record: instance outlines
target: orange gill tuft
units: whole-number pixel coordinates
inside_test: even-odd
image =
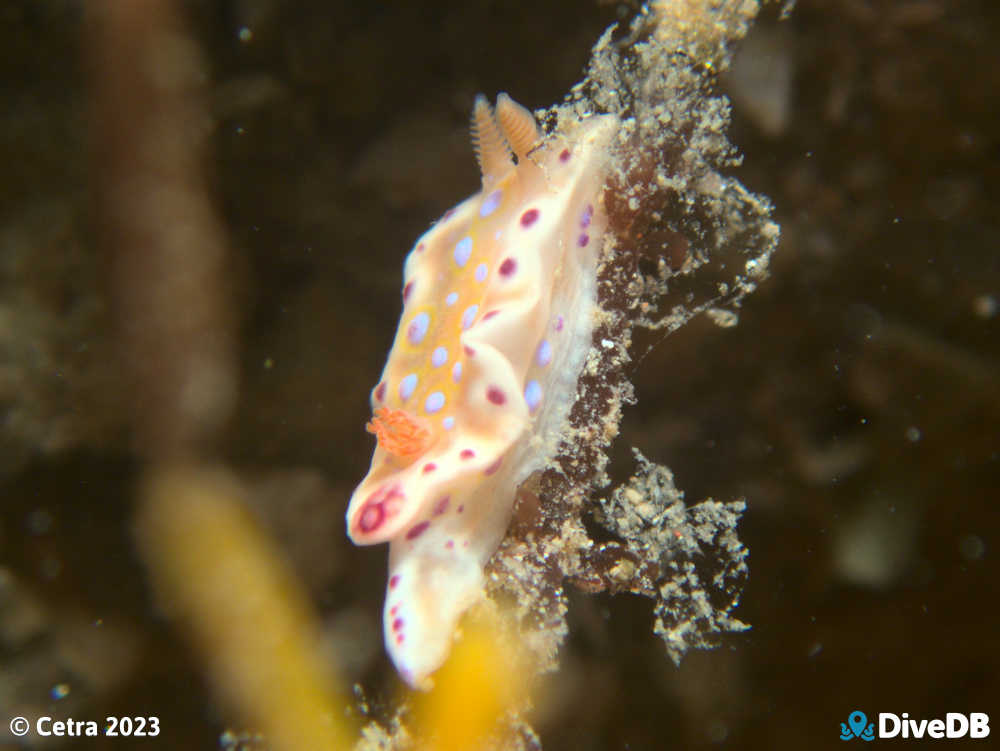
[[[376,411],[375,415],[365,428],[368,432],[376,435],[378,445],[392,455],[406,459],[412,459],[424,453],[431,443],[431,433],[418,419],[404,410],[382,407]]]

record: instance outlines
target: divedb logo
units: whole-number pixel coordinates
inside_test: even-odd
[[[864,741],[871,741],[875,739],[958,739],[962,738],[981,739],[986,738],[990,735],[989,716],[984,712],[961,713],[949,712],[944,718],[926,719],[912,719],[907,712],[897,714],[886,712],[878,714],[876,735],[876,723],[870,722],[865,714],[859,710],[854,710],[850,714],[846,723],[840,723],[841,730],[840,739],[846,741],[857,739]]]

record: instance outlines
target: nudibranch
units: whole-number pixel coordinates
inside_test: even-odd
[[[545,136],[531,113],[501,93],[495,110],[481,94],[473,106],[472,137],[482,176],[482,190],[450,211],[415,243],[404,264],[402,318],[381,379],[370,394],[374,416],[367,428],[378,438],[370,469],[352,496],[347,513],[348,534],[357,545],[390,542],[389,573],[383,621],[386,648],[400,673],[412,686],[423,687],[447,656],[458,619],[483,593],[484,567],[505,535],[518,486],[553,459],[576,396],[577,381],[590,349],[597,303],[597,266],[608,223],[603,202],[611,146],[620,122],[613,115],[591,115]]]

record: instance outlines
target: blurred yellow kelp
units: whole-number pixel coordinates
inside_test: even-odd
[[[337,692],[328,668],[319,657],[319,629],[308,600],[272,542],[261,531],[243,506],[241,489],[233,477],[221,469],[179,468],[152,470],[147,481],[138,518],[139,532],[156,591],[199,653],[220,696],[237,709],[246,723],[263,732],[270,747],[278,751],[349,748],[357,734],[345,719],[346,700]]]
[[[499,622],[499,615],[483,608],[466,618],[461,634],[448,661],[433,677],[434,687],[430,692],[415,698],[416,727],[423,751],[467,751],[498,746],[504,733],[503,720],[507,714],[527,703],[530,678],[523,659]]]

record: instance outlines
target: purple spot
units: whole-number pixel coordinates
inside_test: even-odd
[[[410,343],[416,345],[421,343],[424,339],[428,331],[430,320],[429,314],[425,312],[418,313],[409,325],[407,331],[407,337]]]
[[[524,394],[525,400],[530,412],[534,412],[540,404],[542,397],[542,390],[540,385],[537,380],[530,380],[526,385]]]
[[[430,525],[430,521],[423,521],[411,528],[406,534],[406,539],[411,540],[416,538],[422,534]]]
[[[417,246],[415,250],[419,253],[424,251],[426,246],[423,242],[422,242],[417,245]]]
[[[570,157],[570,153],[569,149],[563,149],[559,155],[559,162],[565,163],[569,161]]]
[[[539,209],[532,208],[523,213],[520,218],[520,223],[522,227],[527,228],[533,225],[539,217]]]
[[[454,541],[449,539],[445,544],[446,549],[453,549],[454,545]]]
[[[471,357],[475,355],[475,350],[471,347],[467,345],[463,345],[463,350],[468,357]]]
[[[389,517],[398,513],[399,504],[406,498],[397,484],[385,484],[376,489],[366,500],[364,505],[356,519],[357,531],[367,534],[377,530]]]
[[[384,401],[386,389],[386,385],[385,382],[380,382],[377,386],[375,390],[375,397],[379,402]]]
[[[453,365],[452,372],[452,378],[455,383],[459,382],[461,378],[462,374],[462,362],[457,362]]]
[[[415,373],[411,373],[402,379],[398,389],[401,400],[405,401],[413,394],[418,382],[418,377]]]
[[[399,574],[391,576],[389,580],[389,585],[390,589],[395,589],[398,585],[401,578]]]
[[[432,462],[424,465],[422,469],[423,474],[427,474],[432,472],[436,470],[438,465]]]
[[[502,463],[503,457],[499,457],[497,460],[490,465],[483,471],[484,475],[491,475],[495,473],[500,467]]]
[[[582,247],[586,247],[589,243],[589,235],[585,233],[581,233],[578,238],[578,246],[582,248]]]
[[[390,614],[391,616],[395,616],[397,614],[399,607],[398,605],[394,605],[390,610]]]
[[[406,302],[411,294],[414,282],[411,280],[405,284],[402,294],[404,303]]]
[[[494,317],[498,315],[500,311],[498,310],[492,310],[485,314],[482,320],[485,321],[489,320]]]
[[[366,507],[360,515],[358,523],[360,530],[365,533],[370,533],[379,527],[383,523],[385,514],[383,505],[380,503],[374,503]]]
[[[590,226],[593,214],[593,206],[590,204],[588,204],[583,212],[581,216],[580,225],[582,229],[586,229]]]
[[[446,417],[442,420],[442,427],[446,430],[453,430],[455,423],[455,418],[450,416]]]
[[[402,633],[398,633],[396,637],[396,641],[397,645],[402,645],[404,641],[404,636]]]
[[[487,389],[486,397],[492,404],[500,406],[506,403],[506,397],[503,391],[495,385],[490,385]]]
[[[543,339],[539,344],[536,353],[536,362],[540,367],[544,367],[550,363],[552,356],[551,344],[547,340]]]
[[[479,309],[478,305],[470,305],[464,312],[462,318],[462,329],[466,330],[472,326]]]
[[[447,510],[449,506],[450,500],[450,496],[445,496],[437,502],[434,508],[434,515],[438,516],[444,514]]]
[[[445,403],[445,397],[443,393],[439,391],[435,391],[426,398],[424,407],[426,412],[430,414],[436,413],[442,409]]]
[[[448,352],[445,347],[438,347],[432,352],[431,361],[433,367],[439,367],[447,362]]]
[[[499,268],[499,272],[502,277],[510,277],[516,271],[517,265],[516,261],[512,258],[506,258],[501,264]]]
[[[488,273],[488,268],[485,263],[481,263],[476,267],[474,275],[475,279],[479,282],[483,282],[486,278]]]
[[[464,510],[464,504],[460,505],[459,505],[457,509],[457,513],[462,513]]]
[[[446,305],[450,307],[454,305],[458,298],[458,294],[455,292],[451,292],[446,296],[445,301]]]
[[[465,449],[460,452],[460,459],[467,460],[473,458],[475,454],[474,450],[469,449]]]
[[[564,324],[564,319],[562,315],[558,315],[556,319],[555,325],[555,329],[557,332],[562,331]]]
[[[453,255],[456,265],[461,268],[467,264],[472,250],[472,237],[466,236],[456,244]]]
[[[404,625],[404,621],[400,618],[396,618],[392,624],[392,630],[397,632],[401,630]]]
[[[496,190],[486,197],[481,206],[479,212],[480,217],[486,218],[493,213],[498,207],[502,198],[502,190]]]

